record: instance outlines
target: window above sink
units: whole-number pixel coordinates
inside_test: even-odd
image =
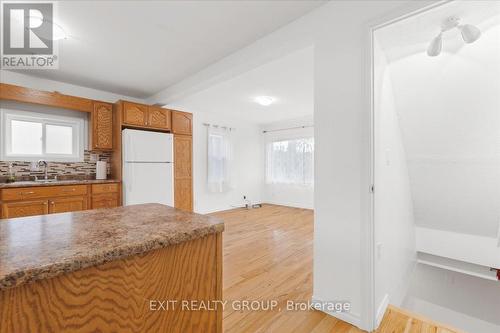
[[[83,118],[23,111],[17,110],[1,109],[1,135],[0,140],[1,160],[32,161],[43,159],[48,161],[71,162],[76,162],[83,161],[84,155],[84,122]]]

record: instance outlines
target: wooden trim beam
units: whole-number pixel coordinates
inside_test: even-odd
[[[85,112],[92,112],[93,108],[93,100],[74,96],[66,95],[56,92],[51,92],[38,90],[14,85],[4,83],[0,83],[0,100],[7,100],[35,104],[75,110]]]

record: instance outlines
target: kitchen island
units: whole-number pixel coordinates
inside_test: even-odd
[[[187,302],[196,301],[216,303],[222,299],[222,239],[223,223],[215,218],[187,212],[157,204],[145,204],[124,207],[0,220],[0,333],[27,332],[222,332],[222,307],[203,309],[186,306]]]

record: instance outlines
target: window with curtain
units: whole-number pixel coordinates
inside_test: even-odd
[[[207,178],[207,184],[209,192],[225,192],[231,188],[231,171],[232,149],[232,137],[230,129],[209,126],[208,129],[207,146],[208,150],[207,155],[208,159],[207,164],[207,169],[208,173]]]
[[[310,137],[306,138],[301,138],[269,142],[267,146],[266,171],[266,182],[273,184],[290,184],[308,186],[313,186],[314,182],[314,138]]]

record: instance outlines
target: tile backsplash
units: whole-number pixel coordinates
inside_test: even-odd
[[[96,167],[96,163],[90,160],[90,151],[85,150],[84,155],[84,162],[48,162],[48,174],[51,179],[56,175],[65,177],[74,176],[88,178],[95,178]],[[9,163],[13,163],[13,170],[16,178],[27,178],[37,176],[42,178],[44,174],[43,167],[38,171],[30,171],[31,162],[21,161],[0,161],[0,179],[8,176]],[[98,160],[107,162],[107,173],[110,174],[111,152],[100,152],[96,154],[99,156]]]

